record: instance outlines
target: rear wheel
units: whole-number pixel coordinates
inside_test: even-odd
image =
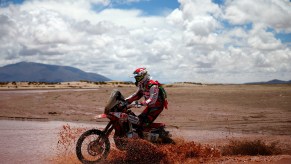
[[[162,144],[175,144],[175,142],[172,138],[168,137],[161,137],[162,141]]]
[[[98,162],[102,159],[104,159],[108,156],[110,148],[110,143],[108,138],[104,136],[102,132],[101,131],[96,129],[92,129],[85,132],[81,135],[77,142],[76,149],[76,153],[79,160],[84,164],[92,164]]]
[[[168,130],[167,132],[163,127],[161,130],[160,128],[160,133],[161,143],[164,144],[175,144],[175,142],[171,137],[171,135]]]

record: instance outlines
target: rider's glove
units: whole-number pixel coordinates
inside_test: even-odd
[[[147,106],[146,101],[143,101],[141,102],[140,103],[141,106],[146,106],[146,104]]]
[[[119,104],[120,108],[126,111],[127,109],[127,105],[129,104],[125,101],[121,101],[123,102],[119,102],[121,103]]]
[[[139,107],[143,106],[140,102],[136,101],[134,103],[134,107],[137,108],[141,108]]]

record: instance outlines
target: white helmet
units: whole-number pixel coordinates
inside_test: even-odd
[[[147,80],[149,80],[149,75],[146,69],[147,68],[140,68],[136,69],[133,73],[133,77],[135,78],[135,85],[137,86],[141,84]]]

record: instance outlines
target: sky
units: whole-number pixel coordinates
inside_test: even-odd
[[[260,81],[268,81],[274,79],[291,80],[291,2],[287,0],[62,0],[0,0],[0,67],[23,61],[59,65],[72,66],[87,72],[99,73],[113,80],[134,81],[130,77],[136,68],[145,67],[153,78],[163,83],[181,82],[224,83],[240,83]]]

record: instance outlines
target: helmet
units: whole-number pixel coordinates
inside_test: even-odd
[[[136,83],[135,81],[136,86],[137,86],[142,83],[149,79],[149,75],[146,69],[147,68],[140,68],[136,69],[133,73],[133,78],[134,76]]]

